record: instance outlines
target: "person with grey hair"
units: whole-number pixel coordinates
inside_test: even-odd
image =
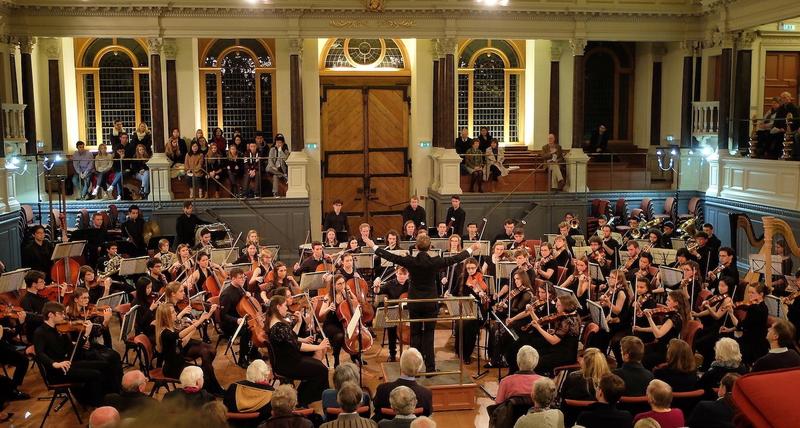
[[[204,382],[203,371],[199,366],[187,366],[182,371],[180,377],[181,387],[168,392],[164,396],[162,401],[168,405],[180,408],[199,408],[206,403],[215,400],[215,397],[203,389]]]
[[[673,391],[671,386],[662,380],[654,379],[649,383],[646,393],[651,410],[637,414],[634,418],[634,422],[648,418],[652,418],[663,428],[679,428],[685,426],[685,419],[682,410],[677,408],[672,408]]]
[[[293,412],[297,404],[297,394],[294,388],[290,385],[280,385],[275,391],[272,397],[271,403],[272,407],[272,416],[265,422],[260,425],[259,428],[313,428],[312,422],[302,416],[294,414]]]
[[[337,400],[337,396],[338,392],[345,383],[349,381],[358,384],[360,379],[358,366],[351,362],[345,362],[336,367],[334,371],[333,378],[334,388],[323,391],[322,396],[322,406],[323,410],[329,408],[339,408],[341,407]],[[360,406],[365,406],[369,407],[370,403],[370,395],[365,392]]]
[[[556,387],[554,382],[550,378],[542,377],[534,382],[532,391],[530,395],[534,405],[526,415],[517,420],[513,428],[564,428],[564,415],[560,410],[549,408],[554,400],[556,393]]]
[[[380,421],[378,425],[381,428],[408,428],[415,418],[414,412],[417,402],[416,396],[413,390],[405,386],[398,386],[390,392],[390,401],[391,407],[395,414],[394,418],[390,420],[386,419]]]
[[[104,406],[96,408],[90,415],[88,427],[90,428],[112,428],[119,425],[121,418],[119,413],[115,408],[108,406]]]
[[[436,428],[437,426],[436,422],[429,418],[430,417],[422,416],[417,418],[410,424],[409,428]]]
[[[270,384],[272,377],[272,372],[271,368],[267,363],[260,359],[256,359],[249,364],[246,371],[246,379],[231,384],[226,391],[223,401],[229,412],[250,413],[256,412],[261,415],[260,420],[265,420],[271,415],[271,407],[270,402],[273,396],[274,390]]]
[[[420,352],[416,349],[412,347],[404,351],[400,357],[400,368],[401,374],[399,378],[394,381],[385,383],[378,385],[373,401],[375,412],[373,420],[378,421],[387,418],[380,409],[390,407],[390,394],[397,386],[406,386],[413,390],[417,399],[417,407],[423,408],[422,415],[429,416],[432,412],[432,392],[427,388],[417,383],[415,378],[422,368],[423,362],[423,358]]]
[[[145,394],[145,390],[147,383],[147,379],[141,370],[132,370],[125,373],[122,378],[122,388],[120,393],[113,393],[107,394],[104,398],[104,405],[114,407],[120,414],[124,416],[128,413],[147,407],[158,406],[159,402],[155,399]]]
[[[339,389],[337,395],[337,400],[341,405],[342,411],[335,420],[322,424],[321,428],[376,428],[378,424],[374,421],[360,416],[357,411],[363,397],[363,392],[356,382],[346,381]]]
[[[518,350],[516,360],[519,370],[513,374],[503,378],[500,382],[495,402],[497,404],[501,403],[512,396],[527,396],[531,394],[534,383],[541,377],[534,372],[539,360],[539,355],[538,351],[529,345],[524,345]]]

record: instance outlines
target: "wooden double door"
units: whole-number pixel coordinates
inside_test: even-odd
[[[329,211],[335,199],[343,200],[343,211],[348,215],[350,235],[358,235],[358,224],[368,223],[373,226],[375,236],[382,236],[390,229],[400,230],[402,223],[402,211],[408,201],[410,168],[408,157],[408,140],[409,102],[406,86],[322,86],[322,98],[323,212]]]
[[[768,111],[771,105],[771,98],[779,96],[783,92],[789,92],[793,97],[795,105],[797,105],[798,89],[798,76],[800,76],[800,52],[773,52],[771,51],[766,53],[765,62],[764,98],[764,105],[765,111]]]

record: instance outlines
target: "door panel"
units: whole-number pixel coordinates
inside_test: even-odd
[[[380,175],[402,175],[406,173],[406,154],[404,150],[400,151],[369,151],[369,172],[371,176]]]
[[[765,110],[769,109],[771,102],[771,98],[778,96],[783,92],[789,92],[795,100],[798,96],[798,75],[800,72],[800,52],[767,52],[765,60],[764,101]]]
[[[369,222],[373,227],[373,236],[380,237],[384,237],[389,230],[393,229],[399,232],[398,224],[402,224],[402,214],[377,214],[370,216]]]
[[[368,95],[369,141],[369,148],[407,147],[407,143],[408,107],[404,91],[399,89],[370,89]]]
[[[368,202],[368,208],[370,213],[385,213],[391,211],[401,212],[407,203],[408,199],[407,192],[409,181],[409,177],[376,177],[374,176],[370,178],[370,198]],[[403,225],[396,225],[397,228]]]
[[[364,110],[362,89],[327,89],[324,94],[326,106],[330,107],[325,110],[323,127],[326,139],[322,148],[327,151],[336,150],[352,150],[359,151],[363,150],[364,138]]]
[[[328,153],[326,156],[327,160],[326,167],[326,176],[337,175],[364,175],[364,157],[363,153]]]

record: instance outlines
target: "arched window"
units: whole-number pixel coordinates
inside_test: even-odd
[[[90,146],[94,146],[101,142],[109,143],[110,136],[114,121],[120,119],[127,130],[132,130],[142,121],[151,126],[149,76],[148,55],[145,43],[140,39],[99,38],[97,39],[75,39],[75,43],[77,55],[76,70],[78,86],[80,138]]]
[[[226,138],[232,138],[234,129],[239,128],[245,140],[253,139],[257,131],[263,132],[266,140],[271,140],[275,131],[275,118],[273,111],[275,88],[275,64],[270,41],[257,39],[202,39],[198,41],[200,64],[201,120],[208,135],[212,135],[215,128],[222,128]]]
[[[463,43],[459,49],[457,118],[459,128],[466,127],[471,130],[471,135],[478,135],[480,127],[487,126],[491,135],[503,143],[516,143],[522,141],[522,133],[519,120],[524,66],[521,61],[522,56],[514,42],[503,40],[470,40]]]
[[[406,64],[404,47],[401,41],[393,39],[370,39],[354,38],[350,39],[341,38],[329,40],[323,52],[320,69],[322,73],[331,72],[353,72],[366,71],[404,73],[408,71]]]
[[[631,141],[632,137],[634,62],[633,47],[630,43],[610,42],[590,42],[587,47],[584,59],[585,63],[584,95],[585,107],[584,122],[585,138],[601,124],[605,124],[610,134],[610,140],[621,141]]]

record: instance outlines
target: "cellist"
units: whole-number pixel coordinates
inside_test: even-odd
[[[232,338],[239,325],[246,322],[245,318],[238,313],[237,306],[244,297],[250,297],[250,293],[243,289],[245,278],[244,272],[238,268],[231,269],[231,277],[230,286],[226,287],[220,295],[220,315],[221,321],[220,326],[225,336]],[[251,338],[251,334],[249,329],[246,325],[241,328],[239,335],[239,360],[237,364],[246,369],[250,361],[262,358],[257,348],[250,346]]]
[[[288,275],[288,267],[282,262],[278,262],[274,265],[274,269],[272,272],[271,278],[268,278],[268,282],[265,282],[262,293],[265,292],[268,298],[262,298],[264,302],[267,302],[277,288],[282,287],[286,287],[294,294],[298,294],[302,291],[299,285],[292,276]]]
[[[381,278],[375,278],[373,285],[373,290],[375,294],[379,294],[386,295],[386,298],[390,300],[400,299],[402,295],[408,293],[409,285],[409,272],[405,267],[397,266],[395,272],[395,279],[381,281]],[[385,330],[388,334],[389,354],[389,362],[396,362],[397,325],[393,325],[385,328]]]
[[[317,271],[317,267],[326,261],[331,262],[331,256],[323,253],[323,244],[318,241],[313,241],[311,244],[311,249],[312,253],[311,256],[302,261],[302,265],[300,262],[295,263],[293,270],[293,276],[299,276],[304,273],[311,273]]]
[[[210,261],[210,256],[206,253],[202,252],[197,255],[197,268],[186,278],[186,282],[191,288],[191,296],[201,291],[208,291],[208,297],[218,295],[227,276],[223,268],[220,266]]]
[[[345,293],[346,284],[346,280],[344,276],[340,274],[336,274],[333,278],[332,283],[333,292],[323,297],[322,305],[318,314],[318,318],[322,321],[324,334],[328,339],[332,348],[334,357],[334,366],[338,366],[339,362],[339,354],[343,346],[345,334],[344,327],[336,314],[339,305],[344,304],[347,297]],[[358,359],[358,355],[351,355],[352,362],[357,363]],[[352,301],[356,306],[357,302]]]

